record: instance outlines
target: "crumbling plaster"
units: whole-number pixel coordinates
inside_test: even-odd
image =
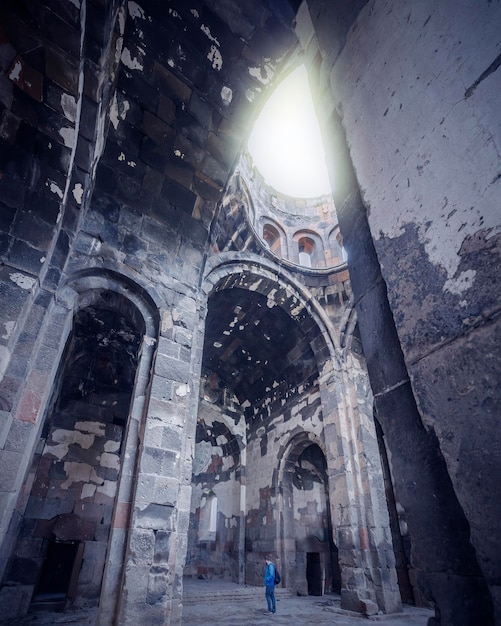
[[[499,194],[500,128],[491,105],[500,89],[500,71],[488,75],[469,96],[467,90],[485,69],[486,59],[494,60],[498,54],[497,25],[501,19],[499,5],[489,3],[487,11],[481,13],[454,2],[442,3],[438,10],[430,2],[408,3],[407,11],[399,2],[399,11],[393,10],[392,2],[375,2],[368,4],[362,11],[330,76],[332,90],[342,111],[351,155],[362,192],[383,273],[390,286],[389,295],[402,331],[406,334],[413,320],[392,294],[392,288],[398,284],[401,292],[411,292],[418,280],[411,267],[397,278],[393,251],[395,244],[409,252],[415,244],[421,249],[424,259],[434,267],[445,297],[452,293],[467,317],[478,267],[474,264],[464,266],[462,248],[467,240],[481,232],[484,248],[500,230],[496,207]],[[436,283],[424,284],[419,273],[419,289],[423,295],[435,288]],[[402,241],[402,235],[412,229],[415,243]],[[373,159],[384,150],[385,159]],[[393,52],[398,44],[398,61]],[[384,71],[384,84],[379,78]]]
[[[482,424],[475,435],[477,449],[490,450],[488,467],[497,475],[501,467],[501,456],[488,444],[497,433],[495,405],[499,402],[499,387],[491,382],[499,373],[499,364],[490,347],[498,332],[499,221],[496,210],[499,181],[499,147],[496,96],[499,79],[499,5],[442,3],[437,11],[432,3],[367,2],[344,35],[344,48],[327,47],[323,23],[340,18],[336,8],[311,0],[308,4],[314,27],[306,20],[302,31],[310,60],[320,51],[322,62],[313,82],[321,88],[316,101],[331,144],[333,194],[338,208],[364,347],[375,396],[376,410],[399,468],[393,479],[398,483],[412,465],[412,447],[421,437],[424,448],[437,446],[438,455],[443,454],[448,468],[433,467],[429,478],[443,486],[442,499],[457,510],[457,537],[448,532],[452,555],[464,544],[459,570],[475,572],[477,555],[484,574],[488,572],[491,595],[498,604],[499,592],[490,557],[500,517],[498,499],[489,498],[489,482],[470,444],[472,423]],[[441,604],[443,620],[489,620],[489,594],[479,576],[472,595],[479,594],[476,601],[462,608],[450,601],[445,577],[448,543],[430,533],[418,540],[414,530],[413,562],[425,564],[425,553],[418,554],[430,538],[429,552],[443,552],[444,566],[434,557],[437,574],[421,587]],[[395,437],[393,412],[410,419],[402,431],[415,431],[411,441]],[[413,502],[405,500],[410,526],[422,527]],[[430,519],[448,514],[432,502],[428,508]],[[470,489],[460,477],[476,476],[476,489]],[[470,528],[476,556],[463,540]],[[481,368],[470,347],[474,345],[477,355],[489,355]],[[448,488],[449,475],[454,484],[455,496]],[[468,512],[468,521],[461,522],[462,512]]]
[[[473,542],[494,597],[499,597],[498,579],[499,569],[490,558],[500,517],[499,503],[494,499],[489,514],[480,503],[491,499],[486,467],[496,475],[501,470],[501,457],[497,448],[486,451],[497,430],[495,405],[498,400],[499,359],[492,349],[499,331],[496,319],[500,304],[497,271],[501,256],[499,210],[501,129],[495,104],[500,88],[498,25],[501,19],[499,4],[487,3],[481,12],[466,4],[443,2],[438,9],[431,3],[397,3],[373,1],[364,8],[349,34],[345,47],[330,74],[330,83],[346,133],[350,154],[367,210],[368,219],[394,319],[423,422],[431,433],[436,433],[461,505],[467,514]],[[472,367],[473,353],[485,355],[482,367]]]

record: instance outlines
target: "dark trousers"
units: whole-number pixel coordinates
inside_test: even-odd
[[[276,603],[274,589],[274,585],[270,586],[266,585],[266,598],[268,606],[268,610],[271,612],[275,613],[276,611]]]

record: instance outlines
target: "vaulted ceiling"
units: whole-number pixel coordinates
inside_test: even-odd
[[[302,383],[312,380],[316,375],[316,364],[314,355],[308,339],[305,334],[302,321],[295,320],[280,306],[271,304],[267,297],[257,292],[239,288],[231,288],[217,292],[211,296],[207,315],[203,362],[204,375],[215,375],[222,386],[230,390],[241,403],[248,401],[251,405],[269,396],[283,396]]]

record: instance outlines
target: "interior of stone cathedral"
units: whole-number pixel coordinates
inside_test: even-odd
[[[263,587],[263,560],[269,554],[281,572],[282,585],[298,596],[338,594],[342,609],[363,616],[400,614],[405,606],[429,607],[429,626],[501,626],[501,106],[501,2],[495,0],[1,0],[0,13],[0,587],[1,620],[94,607],[97,626],[182,625],[183,590],[191,580],[217,580]],[[305,74],[319,129],[329,190],[304,196],[279,189],[259,166],[249,146],[250,134],[276,89],[300,67]],[[260,139],[266,153],[275,144],[270,134]]]

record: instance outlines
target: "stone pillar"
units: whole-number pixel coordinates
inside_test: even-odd
[[[186,552],[191,493],[191,471],[193,432],[190,437],[188,431],[194,430],[195,419],[190,400],[191,390],[188,385],[190,364],[182,358],[180,346],[173,341],[161,337],[155,363],[146,418],[140,433],[141,447],[139,455],[137,479],[134,497],[119,616],[120,623],[125,625],[143,623],[162,625],[180,623],[181,613],[182,572]]]
[[[371,397],[365,371],[357,364],[351,363],[349,367],[321,385],[322,403],[326,413],[324,418],[331,511],[336,543],[339,551],[339,563],[342,577],[341,604],[343,608],[369,615],[382,611],[389,613],[402,611],[398,586],[383,477],[372,412]],[[365,396],[360,398],[356,388],[364,389]]]
[[[156,342],[152,337],[146,336],[144,340],[141,352],[141,358],[136,377],[136,384],[126,431],[118,491],[108,545],[107,559],[100,596],[98,622],[99,626],[108,626],[114,623],[114,618],[120,596],[120,584],[122,579],[127,542],[127,534],[131,518],[132,498],[139,452],[138,445],[140,438],[141,425],[145,417],[145,408],[149,382],[149,376],[155,351]]]

